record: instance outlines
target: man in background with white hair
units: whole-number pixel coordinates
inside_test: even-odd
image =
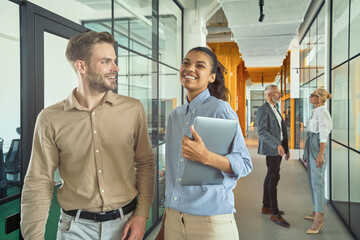
[[[281,216],[285,213],[279,210],[277,198],[277,187],[280,177],[280,166],[282,158],[285,154],[285,159],[288,160],[290,156],[288,145],[288,140],[286,124],[277,108],[277,104],[280,100],[281,96],[279,89],[276,85],[268,85],[265,89],[266,98],[267,100],[259,109],[256,114],[257,131],[259,136],[258,153],[261,155],[266,155],[267,173],[264,183],[263,203],[262,214],[271,214],[270,219],[281,226],[288,227],[291,225]]]

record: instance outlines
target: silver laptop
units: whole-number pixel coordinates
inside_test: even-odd
[[[222,119],[218,118],[200,117],[196,117],[194,121],[194,127],[202,139],[207,149],[212,152],[216,153],[220,155],[225,155],[229,153],[231,149],[232,143],[235,135],[238,122],[237,120]],[[196,185],[213,185],[222,184],[224,177],[220,170],[215,168],[195,161],[187,160],[185,164],[184,170],[182,178],[181,185],[185,186]]]

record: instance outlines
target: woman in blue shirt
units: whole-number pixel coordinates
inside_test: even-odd
[[[239,238],[236,224],[233,213],[235,212],[233,190],[238,179],[250,173],[252,169],[252,163],[239,124],[229,154],[222,156],[208,151],[200,137],[194,129],[192,125],[196,116],[230,119],[238,119],[236,114],[231,108],[227,100],[228,91],[225,87],[223,73],[216,56],[209,48],[198,47],[189,51],[182,63],[180,71],[180,79],[181,83],[187,91],[187,103],[173,110],[169,115],[166,136],[166,189],[164,223],[165,240],[187,240],[194,239],[199,240],[204,239],[209,240],[216,239],[227,240]],[[181,183],[185,162],[191,160],[212,166],[220,170],[224,176],[223,184],[217,185],[182,186]]]

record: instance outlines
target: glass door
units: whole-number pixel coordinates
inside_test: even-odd
[[[77,84],[76,77],[73,70],[67,62],[65,55],[66,46],[69,38],[74,35],[86,31],[85,27],[70,21],[29,2],[21,6],[21,21],[22,31],[21,47],[22,74],[21,83],[23,87],[21,109],[21,123],[22,135],[21,148],[22,152],[21,165],[21,187],[26,173],[31,153],[33,133],[36,119],[37,116],[42,109],[66,98]],[[45,239],[56,239],[57,224],[59,213],[59,207],[56,196],[57,189],[59,184],[55,189],[47,226],[46,231]],[[55,182],[61,181],[58,172],[55,176]]]

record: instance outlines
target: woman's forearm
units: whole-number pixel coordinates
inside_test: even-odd
[[[230,162],[228,158],[224,156],[216,154],[212,152],[208,151],[207,154],[207,155],[204,159],[203,164],[211,166],[216,168],[226,173],[234,174]]]
[[[324,155],[326,143],[324,142],[320,142],[320,147],[318,155],[323,156]]]

